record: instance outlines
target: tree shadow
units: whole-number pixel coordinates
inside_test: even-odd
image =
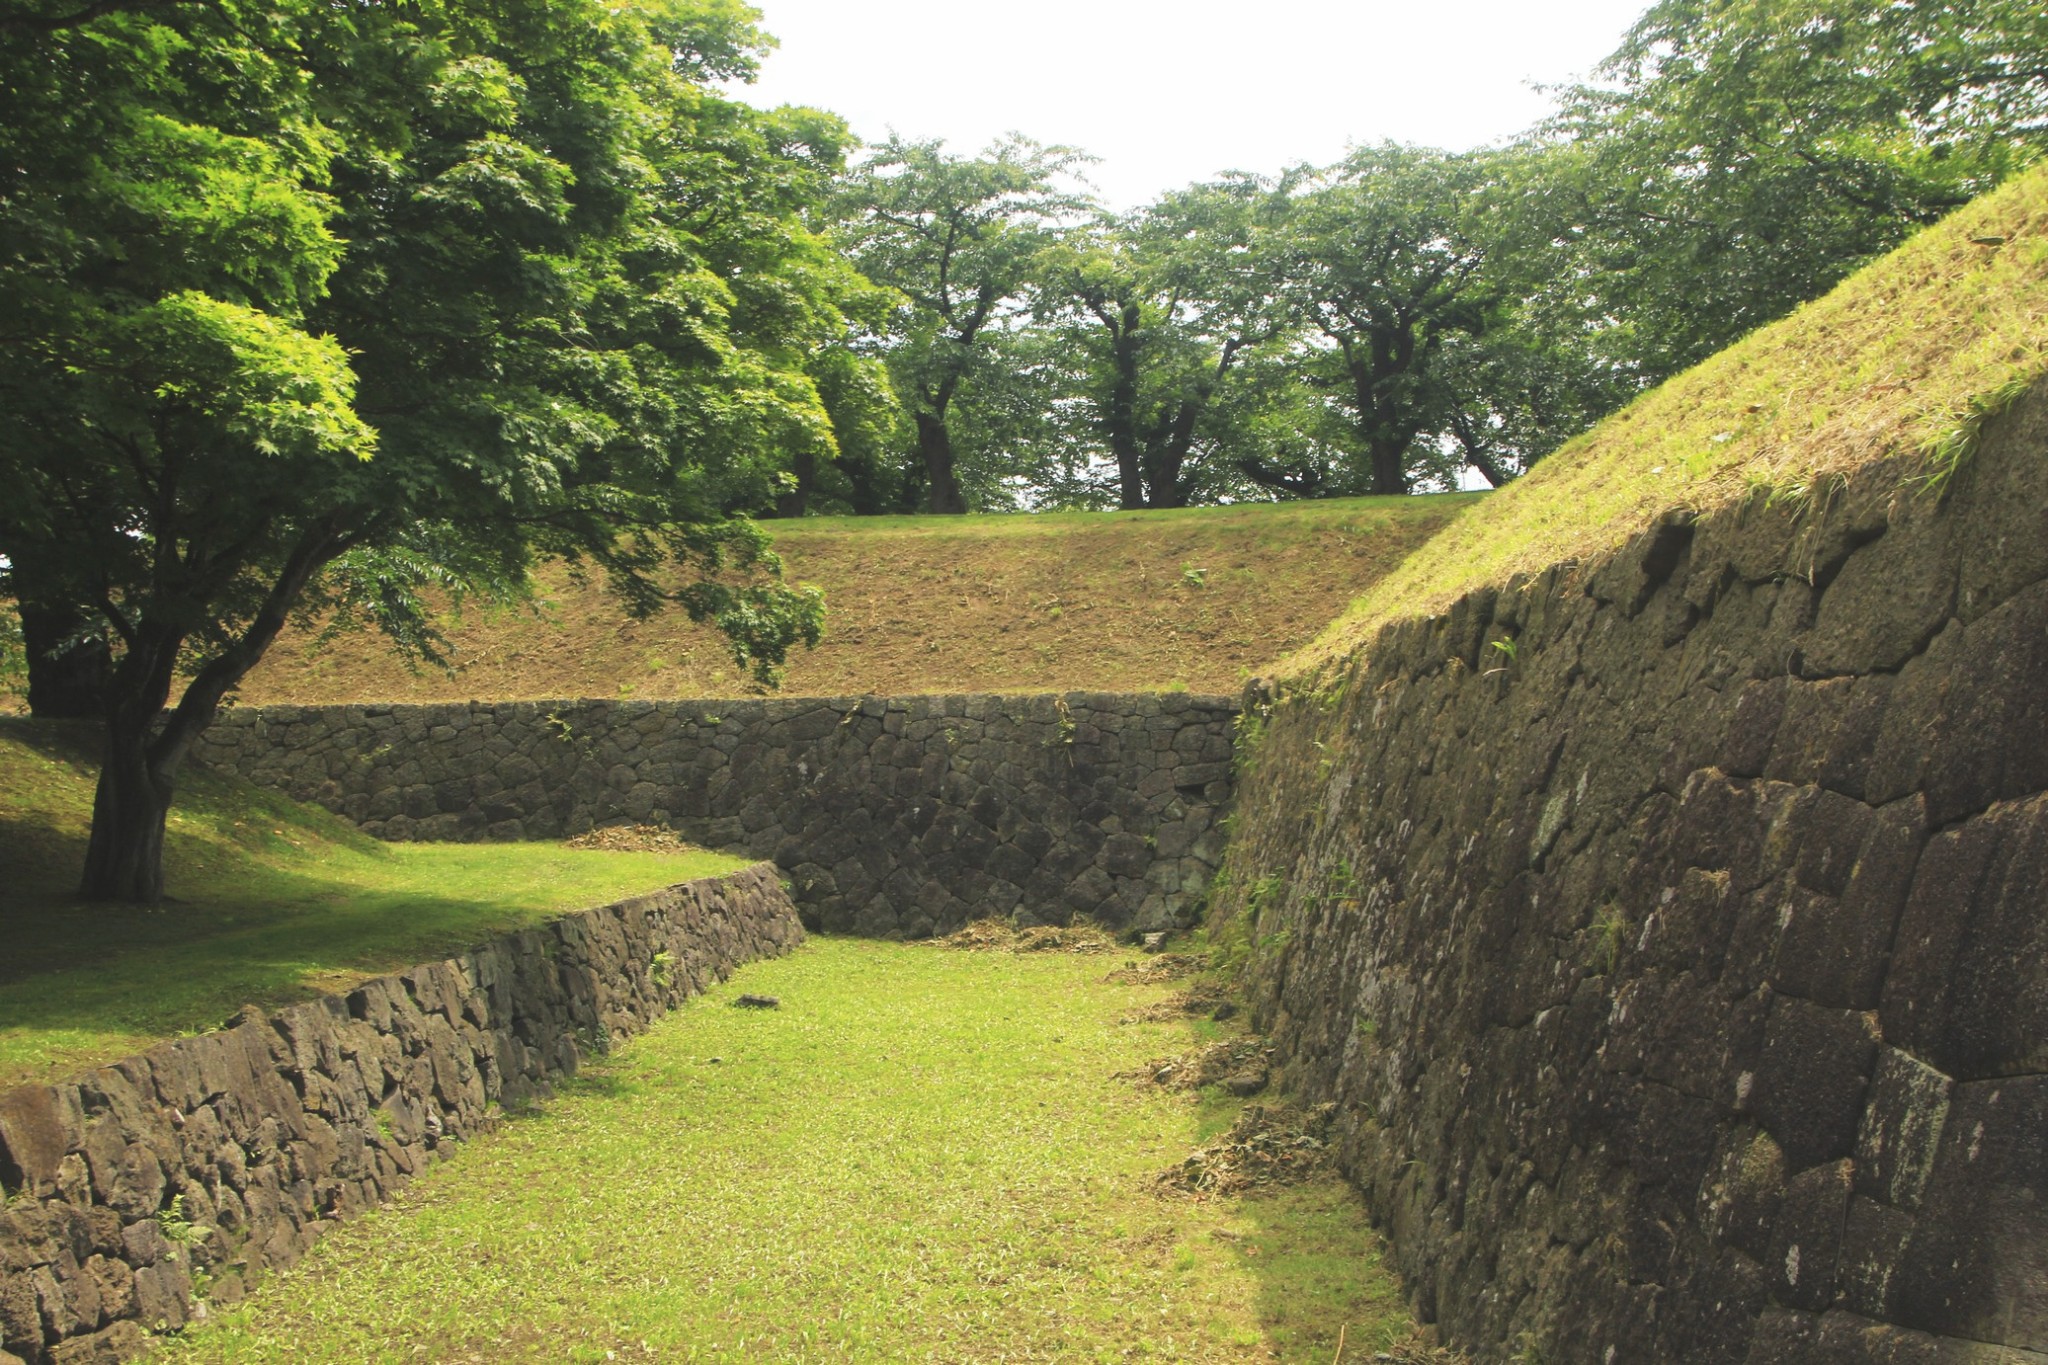
[[[1296,1185],[1259,1189],[1240,1197],[1237,1212],[1249,1231],[1229,1247],[1238,1264],[1257,1286],[1256,1302],[1268,1339],[1283,1360],[1331,1361],[1341,1339],[1345,1362],[1391,1358],[1416,1363],[1439,1360],[1448,1365],[1458,1357],[1422,1352],[1404,1287],[1391,1264],[1384,1238],[1373,1226],[1361,1193],[1333,1171]]]
[[[394,853],[330,816],[198,768],[185,775],[166,847],[167,878],[174,897],[156,905],[85,902],[74,894],[89,829],[93,761],[91,727],[0,720],[0,980],[0,1085],[47,1079],[115,1058],[152,1039],[213,1028],[249,1004],[265,1011],[419,963],[448,957],[538,917],[479,895],[475,887],[435,888],[430,871],[377,884],[376,862]]]

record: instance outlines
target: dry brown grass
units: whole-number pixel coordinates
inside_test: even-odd
[[[822,588],[828,608],[827,641],[792,660],[782,691],[790,696],[1186,688],[1199,693],[1235,692],[1245,676],[1315,636],[1361,591],[1389,571],[1473,499],[1454,495],[1151,512],[956,518],[819,519],[770,525],[790,581]],[[714,633],[673,613],[638,623],[625,621],[601,592],[553,571],[542,578],[545,613],[469,611],[445,623],[456,669],[409,671],[378,635],[347,635],[322,647],[303,629],[281,638],[241,690],[245,703],[601,697],[676,698],[733,696],[751,690]]]

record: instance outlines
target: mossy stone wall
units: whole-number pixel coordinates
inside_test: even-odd
[[[377,836],[392,839],[553,839],[612,824],[662,824],[705,846],[774,860],[785,872],[808,923],[825,930],[907,938],[947,932],[978,916],[1014,915],[1026,923],[1064,923],[1081,914],[1115,928],[1162,929],[1190,921],[1221,857],[1219,819],[1229,794],[1233,701],[1192,695],[1078,694],[653,702],[538,702],[392,706],[272,707],[225,713],[194,751],[199,760],[343,814]]]
[[[1422,1314],[1487,1361],[1804,1365],[2048,1360],[2048,401],[2038,395],[2000,420],[1942,499],[1919,489],[1912,461],[1874,465],[1844,486],[1659,524],[1618,556],[1470,596],[1443,617],[1391,626],[1341,674],[1274,704],[1242,774],[1219,914],[1253,951],[1256,1007],[1301,1098],[1339,1102],[1343,1162],[1384,1224]]]

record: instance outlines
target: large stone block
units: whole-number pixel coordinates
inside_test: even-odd
[[[1901,1323],[1933,1333],[2048,1352],[2048,1139],[2048,1076],[1974,1082],[1955,1086],[1932,1170],[1922,1195],[1912,1237],[1894,1278],[1891,1300]]]
[[[1831,1009],[1783,996],[1773,1003],[1765,1030],[1765,1040],[1746,1105],[1776,1140],[1794,1173],[1851,1154],[1864,1108],[1865,1094],[1878,1051],[1879,1035],[1872,1015]]]
[[[1900,922],[1881,1010],[1887,1037],[1950,1074],[1965,1078],[2048,1070],[2048,983],[2038,965],[2048,959],[2048,863],[2048,794],[1995,809],[1929,841]]]

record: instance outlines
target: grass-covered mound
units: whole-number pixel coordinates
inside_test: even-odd
[[[1370,584],[1330,630],[1279,667],[1281,675],[1300,675],[1351,653],[1390,620],[1440,609],[1467,592],[1559,563],[1592,560],[1616,549],[1665,512],[1725,508],[1747,497],[1825,498],[1841,475],[1889,455],[1918,457],[1906,491],[1935,496],[1945,471],[1966,454],[1977,426],[2048,370],[2048,165],[1975,202],[1852,276],[1832,292],[1658,388],[1540,463],[1529,475],[1467,510],[1397,570]]]
[[[171,1361],[901,1362],[1091,1361],[1324,1362],[1400,1351],[1413,1326],[1354,1193],[1330,1171],[1199,1198],[1160,1179],[1231,1129],[1241,1104],[1218,1085],[1179,1091],[1153,1081],[1160,1060],[1221,1039],[1229,1028],[1164,1005],[1185,985],[1122,969],[1125,955],[1050,950],[1012,953],[823,939],[786,958],[753,963],[587,1072],[569,1094],[480,1141],[406,1190],[394,1208],[332,1231],[297,1271],[159,1353]],[[741,991],[779,996],[779,1010],[733,1009]]]
[[[167,831],[166,872],[172,899],[157,908],[79,903],[71,894],[83,860],[93,794],[92,729],[0,720],[0,1087],[53,1078],[143,1049],[166,1037],[217,1026],[246,1003],[268,1008],[472,946],[494,933],[742,865],[720,854],[580,851],[557,845],[381,845],[327,814],[195,768],[184,773]]]
[[[908,694],[970,691],[1163,690],[1234,693],[1246,675],[1315,637],[1363,586],[1391,570],[1476,496],[1445,495],[1139,512],[953,517],[825,518],[767,523],[791,581],[818,586],[827,596],[827,638],[818,649],[793,656],[783,690],[788,695]],[[540,582],[543,612],[471,610],[443,622],[457,671],[409,670],[380,636],[351,634],[321,645],[317,628],[284,635],[241,689],[248,703],[626,697],[653,698],[731,697],[748,689],[719,637],[675,612],[633,624],[598,590],[551,571]]]

